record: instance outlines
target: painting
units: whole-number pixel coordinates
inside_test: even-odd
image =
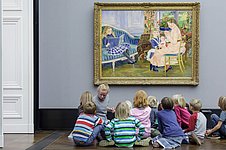
[[[105,3],[95,2],[94,5],[94,84],[98,85],[102,83],[106,83],[116,85],[199,85],[199,26],[200,2],[184,2],[178,3],[174,2],[160,3],[137,3],[133,2],[127,3]]]

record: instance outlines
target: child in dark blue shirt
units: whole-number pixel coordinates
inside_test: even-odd
[[[158,147],[162,146],[162,147],[170,149],[178,147],[181,145],[182,141],[185,137],[185,135],[182,129],[179,125],[177,121],[175,113],[173,110],[174,103],[173,103],[172,99],[168,97],[164,97],[161,101],[161,103],[163,110],[162,110],[157,113],[158,119],[158,128],[161,134],[162,135],[160,135],[153,139],[152,143],[153,145],[153,147]]]

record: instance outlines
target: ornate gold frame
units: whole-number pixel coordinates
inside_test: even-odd
[[[98,85],[102,83],[106,83],[114,85],[198,85],[199,83],[199,44],[200,46],[199,39],[199,28],[200,2],[184,2],[176,3],[172,2],[162,3],[157,2],[155,3],[139,3],[135,2],[123,3],[105,3],[95,2],[94,5],[94,85]],[[192,11],[192,77],[102,77],[102,65],[101,60],[102,62],[101,45],[102,47],[101,41],[102,11],[105,10],[149,10],[185,10]]]

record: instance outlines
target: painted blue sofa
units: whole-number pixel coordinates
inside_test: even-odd
[[[135,57],[136,54],[137,56],[137,46],[139,41],[139,37],[135,37],[128,32],[124,30],[108,25],[109,26],[110,26],[115,34],[116,37],[121,37],[119,36],[124,35],[123,38],[123,43],[127,43],[130,44],[129,54],[131,57]],[[127,59],[123,54],[119,55],[114,55],[108,54],[107,48],[103,46],[105,45],[102,42],[102,64],[104,64],[111,63],[113,71],[115,70],[115,63],[118,61],[122,61]],[[105,27],[107,26],[102,26],[102,32],[104,28]]]

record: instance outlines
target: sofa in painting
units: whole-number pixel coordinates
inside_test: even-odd
[[[139,41],[139,37],[136,37],[131,34],[128,32],[122,29],[117,28],[109,25],[107,25],[111,27],[113,32],[115,33],[115,36],[120,38],[120,41],[118,41],[122,43],[126,43],[130,44],[130,49],[128,51],[129,55],[134,58],[138,53],[137,52],[137,46]],[[123,61],[127,59],[123,54],[115,55],[109,54],[106,47],[105,47],[103,43],[102,44],[102,65],[110,63],[114,72],[116,65],[117,60],[118,61]],[[106,26],[102,26],[102,31],[107,26],[105,25]]]

